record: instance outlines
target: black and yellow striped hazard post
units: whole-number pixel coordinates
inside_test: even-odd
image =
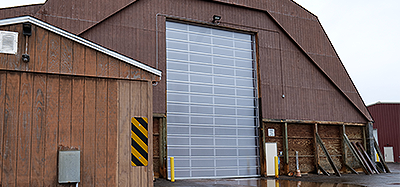
[[[131,120],[131,162],[132,166],[147,166],[148,164],[148,121],[146,117],[132,117]]]

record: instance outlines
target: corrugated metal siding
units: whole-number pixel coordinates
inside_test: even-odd
[[[107,0],[92,0],[88,1],[84,0],[69,0],[68,2],[55,0],[50,0],[45,3],[37,13],[36,16],[41,19],[45,21],[53,24],[59,27],[67,30],[72,33],[77,34],[100,21],[116,12],[123,7],[132,2],[137,0],[115,0],[111,1]]]
[[[315,15],[309,13],[306,9],[300,7],[294,2],[290,0],[283,1],[281,0],[212,0],[218,2],[222,2],[230,4],[238,5],[251,8],[267,11],[274,12],[278,12],[284,14],[288,16],[305,18],[306,19],[311,19],[316,20],[316,16],[313,16]]]
[[[360,96],[355,88],[344,67],[338,57],[316,16],[312,15],[306,9],[302,8],[292,1],[284,1],[270,0],[261,4],[261,1],[231,0],[214,0],[217,1],[224,2],[269,11],[290,34],[301,46],[322,68],[358,107],[362,111],[364,115],[370,118],[370,116]]]
[[[394,158],[395,162],[400,162],[400,143],[399,139],[400,135],[400,104],[386,104],[380,103],[382,104],[375,104],[367,107],[375,121],[374,125],[374,129],[378,129],[378,139],[380,148],[383,154],[384,147],[393,146]]]
[[[111,45],[107,37],[99,38],[108,34],[116,37],[111,48],[146,62],[156,62],[155,55],[150,52],[155,51],[155,41],[151,38],[155,36],[155,16],[157,12],[182,17],[210,22],[212,15],[217,14],[222,16],[223,22],[219,25],[254,31],[258,33],[259,42],[260,66],[261,77],[270,73],[278,73],[271,79],[261,79],[264,110],[262,118],[270,118],[279,119],[283,118],[298,119],[307,119],[332,121],[362,122],[366,121],[344,97],[340,95],[336,89],[311,63],[265,13],[228,5],[199,1],[157,1],[139,1],[87,32],[83,36],[92,40],[100,41],[101,44],[106,46]],[[160,34],[159,49],[163,49],[164,43],[163,38],[164,26],[162,17],[158,17]],[[155,112],[163,113],[165,110],[164,99],[159,100],[163,102],[156,105]],[[164,66],[163,51],[159,55],[160,68],[165,72]],[[264,66],[279,68],[281,60],[283,64],[283,78],[275,68],[268,68]],[[287,96],[284,101],[281,101],[282,79],[284,86],[284,91]],[[159,89],[163,92],[155,92],[156,97],[161,98],[165,95],[164,89]],[[297,18],[287,16],[291,22],[297,22]],[[119,28],[115,34],[110,30],[113,26]],[[137,17],[150,18],[132,22]],[[308,69],[313,74],[305,74],[304,69]],[[300,84],[314,82],[312,85],[304,86]],[[133,42],[120,45],[123,40]],[[325,42],[328,48],[332,50],[329,42]],[[269,47],[264,45],[272,45],[272,55]],[[271,64],[268,60],[271,60],[279,64]],[[345,79],[350,80],[344,71]],[[317,22],[303,19],[311,23]],[[341,64],[337,61],[340,67],[344,70]],[[320,26],[310,24],[308,26]],[[152,66],[157,66],[153,63]]]
[[[339,91],[312,63],[291,40],[264,11],[268,10],[272,15],[290,34],[294,39],[317,63],[362,112],[369,119],[369,115],[358,93],[331,45],[316,17],[290,0],[283,1],[279,0],[260,1],[238,0],[222,0],[215,2],[193,0],[189,1],[179,0],[147,0],[145,1],[138,1],[83,33],[83,37],[155,67],[157,59],[155,55],[157,50],[159,63],[158,68],[165,72],[165,20],[163,16],[158,16],[158,50],[156,48],[156,14],[159,13],[207,22],[211,22],[213,15],[222,15],[222,21],[221,26],[251,31],[257,33],[261,81],[260,85],[263,98],[263,118],[274,118],[322,120],[352,122],[364,122],[369,121],[357,112],[357,108],[342,95]],[[52,10],[56,5],[63,6],[62,1],[55,4],[49,4],[56,1],[47,1],[47,8],[41,9],[58,16],[46,16],[46,21],[75,32],[84,28],[97,19],[95,12],[103,10],[104,6],[93,6],[91,12],[81,12],[88,9],[75,9],[76,12],[67,12]],[[154,113],[165,113],[165,81],[162,81],[155,89],[154,99],[155,103]],[[72,4],[90,7],[86,4],[76,0]],[[303,74],[303,69],[307,69],[315,75]],[[313,84],[304,85],[304,81],[312,80]],[[281,99],[282,94],[288,95],[285,100]],[[122,7],[124,3],[117,2],[118,6]],[[76,22],[77,18],[82,19],[81,23]],[[45,12],[39,10],[39,15]],[[302,79],[292,79],[296,77]]]
[[[38,5],[20,6],[21,7],[6,8],[0,9],[0,19],[12,17],[29,15],[33,15],[41,8],[42,4],[40,4]]]
[[[271,14],[300,45],[335,82],[346,95],[354,102],[367,118],[371,119],[363,101],[355,88],[344,67],[338,57],[316,16],[315,16],[294,2],[292,1],[268,0],[267,2],[259,1],[237,0],[213,0],[217,1],[244,6],[267,11],[271,13]]]
[[[278,20],[291,35],[302,47],[313,59],[331,78],[339,87],[356,105],[362,111],[364,115],[370,118],[370,116],[361,98],[352,81],[349,77],[347,72],[344,67],[333,48],[329,40],[326,36],[324,32],[322,27],[318,21],[314,21],[306,19],[301,19],[288,16],[276,13],[272,13],[274,17]]]

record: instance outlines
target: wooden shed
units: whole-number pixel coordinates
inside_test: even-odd
[[[148,166],[131,166],[131,117],[144,117],[148,119],[148,124],[152,124],[153,108],[153,84],[159,81],[161,77],[161,72],[144,64],[32,17],[26,16],[0,20],[0,30],[2,42],[0,57],[0,162],[0,186],[67,186],[71,184],[62,185],[58,183],[58,150],[80,150],[80,186],[152,186],[153,176],[152,149],[148,149]],[[12,51],[5,43],[10,41],[15,43],[16,53]],[[24,54],[30,55],[29,61],[23,61]],[[147,143],[150,148],[153,143],[150,135]],[[152,126],[148,125],[148,133],[152,135]]]

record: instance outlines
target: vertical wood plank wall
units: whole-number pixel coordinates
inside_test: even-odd
[[[74,186],[74,184],[58,184],[58,150],[62,147],[81,150],[81,181],[79,186],[136,186],[140,187],[153,186],[152,141],[152,125],[149,125],[149,165],[145,167],[133,167],[130,162],[131,158],[130,149],[131,138],[130,133],[130,118],[136,116],[148,117],[148,124],[152,124],[152,82],[153,75],[108,56],[37,27],[33,26],[33,34],[29,39],[31,61],[27,63],[20,61],[22,43],[25,44],[24,36],[20,38],[18,55],[0,54],[0,186]],[[0,27],[0,30],[8,30],[21,32],[22,25],[15,25],[7,27]]]
[[[119,163],[118,172],[118,180],[119,186],[136,186],[140,187],[145,186],[152,186],[153,174],[153,151],[149,146],[153,147],[153,140],[152,136],[153,131],[151,127],[152,121],[152,97],[151,82],[134,82],[118,81],[119,87],[119,97],[120,101],[119,112],[120,110],[119,119],[119,128],[118,137],[119,141],[118,150],[118,159]],[[148,131],[148,166],[143,167],[131,167],[131,132],[130,130],[131,126],[130,119],[135,116],[142,117],[147,117],[149,126]]]

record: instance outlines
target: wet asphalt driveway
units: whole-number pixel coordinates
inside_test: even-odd
[[[371,175],[366,175],[362,173],[358,175],[354,174],[344,174],[340,177],[333,175],[327,176],[312,174],[297,178],[285,176],[280,176],[279,180],[275,180],[274,178],[252,178],[230,179],[217,179],[195,180],[179,180],[173,183],[164,179],[157,179],[154,184],[155,187],[218,187],[279,187],[312,187],[316,186],[331,187],[354,187],[358,186],[379,187],[400,187],[400,163],[391,163],[387,164],[393,173],[387,173]]]

